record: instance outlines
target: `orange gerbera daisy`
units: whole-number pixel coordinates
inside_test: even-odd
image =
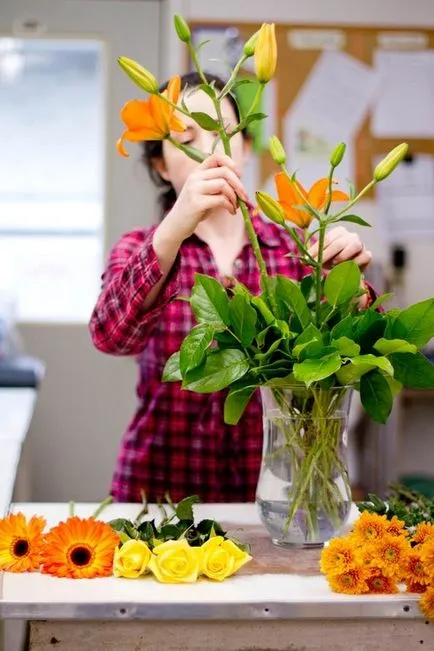
[[[79,578],[90,578],[110,576],[112,572],[114,553],[119,541],[119,537],[109,525],[93,518],[82,519],[74,516],[54,527],[47,533],[42,554],[42,572],[58,577]]]
[[[370,575],[366,580],[367,588],[368,586],[369,593],[380,594],[393,594],[399,592],[396,581],[382,573],[380,569],[376,568],[375,570],[370,571]]]
[[[364,511],[356,521],[350,534],[350,538],[356,538],[361,542],[371,542],[380,538],[386,533],[387,523],[386,516],[368,512],[369,511]]]
[[[297,181],[292,182],[283,172],[275,175],[275,183],[278,196],[278,200],[285,212],[285,218],[300,227],[305,228],[309,226],[312,220],[312,216],[310,212],[297,209],[295,206],[300,206],[307,202],[313,207],[318,210],[324,209],[330,193],[328,189],[329,181],[327,177],[316,181],[308,191]],[[332,190],[331,197],[331,201],[345,201],[349,200],[349,196],[344,192],[337,190]]]
[[[356,565],[356,550],[354,544],[347,538],[333,538],[329,543],[321,552],[320,563],[321,570],[324,574],[333,575],[342,574]]]
[[[119,113],[127,128],[117,142],[117,149],[122,156],[129,156],[123,146],[123,140],[135,142],[150,140],[164,140],[172,131],[183,132],[186,128],[182,121],[174,113],[176,109],[157,95],[152,95],[148,100],[134,100],[127,102]],[[179,98],[181,82],[179,76],[175,76],[170,81],[167,88],[162,94],[168,98],[172,103],[176,104]]]
[[[413,548],[408,554],[405,564],[403,578],[406,583],[426,585],[430,583],[430,578],[426,572],[422,561],[421,554],[418,548]]]
[[[430,537],[434,537],[434,525],[426,522],[421,522],[423,523],[418,524],[412,539],[413,543],[422,544]]]
[[[366,581],[369,575],[362,567],[356,566],[341,574],[327,575],[327,579],[330,585],[331,589],[335,592],[349,594],[353,595],[367,593],[368,591],[368,587]]]
[[[12,514],[0,520],[0,570],[15,572],[20,572],[33,571],[39,569],[40,563],[40,555],[43,538],[42,532],[46,524],[44,517],[33,516],[28,522],[22,513]]]
[[[419,605],[421,611],[426,617],[430,619],[434,619],[434,588],[429,588],[425,592],[420,599]]]
[[[406,528],[405,530],[405,522],[398,519],[397,516],[393,516],[392,519],[387,521],[386,530],[388,534],[396,536],[402,536],[406,537],[410,534]]]
[[[408,542],[405,538],[388,534],[376,542],[375,561],[376,565],[381,569],[385,575],[396,578],[400,578],[402,574],[402,570],[407,560],[411,548]]]

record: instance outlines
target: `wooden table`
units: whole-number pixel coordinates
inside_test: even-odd
[[[39,574],[4,574],[0,606],[0,618],[25,619],[30,622],[30,650],[35,651],[83,651],[87,649],[94,651],[190,650],[195,651],[350,651],[434,649],[434,623],[427,623],[419,612],[416,595],[368,596],[348,596],[332,593],[317,569],[319,551],[281,550],[271,546],[259,521],[255,505],[199,505],[196,510],[197,518],[212,517],[225,522],[237,537],[251,537],[255,561],[245,566],[238,575],[222,583],[202,581],[192,585],[163,585],[151,579],[130,580],[113,578],[86,580],[59,579]],[[12,510],[45,515],[50,526],[67,517],[67,504],[14,504]],[[132,518],[137,514],[137,505],[116,505],[107,508],[102,517],[106,519],[122,516]],[[87,516],[93,512],[95,504],[77,505],[77,515]]]

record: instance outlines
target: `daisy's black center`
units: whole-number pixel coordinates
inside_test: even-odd
[[[87,547],[81,546],[77,546],[70,552],[70,557],[71,561],[74,565],[82,567],[88,565],[91,559],[92,555],[91,551]]]
[[[16,557],[23,557],[27,555],[29,551],[29,544],[27,540],[23,539],[18,539],[14,542],[13,547],[13,555]]]

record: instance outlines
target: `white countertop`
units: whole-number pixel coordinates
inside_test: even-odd
[[[322,575],[308,577],[286,574],[237,575],[221,584],[203,580],[191,585],[164,585],[150,578],[134,580],[110,578],[87,580],[60,579],[40,574],[16,574],[4,573],[2,594],[0,600],[0,617],[34,619],[225,619],[350,618],[410,618],[421,617],[417,604],[418,596],[405,594],[348,596],[333,593]],[[220,505],[199,505],[195,508],[196,518],[215,518],[235,527],[260,522],[255,504]],[[13,504],[14,512],[21,511],[28,516],[35,514],[45,515],[49,527],[68,516],[68,504]],[[135,518],[141,505],[113,504],[104,511],[101,518],[107,520],[116,517]],[[86,517],[96,509],[95,504],[78,504],[75,514]],[[353,518],[357,516],[357,509],[353,510]]]
[[[21,454],[21,448],[27,434],[32,416],[37,393],[36,390],[24,388],[11,389],[1,388],[0,393],[0,518],[6,513],[9,507],[12,497],[16,474]]]

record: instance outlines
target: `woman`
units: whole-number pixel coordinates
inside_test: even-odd
[[[217,277],[228,287],[235,278],[259,294],[259,274],[236,198],[248,199],[242,180],[242,170],[251,147],[245,133],[239,133],[231,140],[232,158],[225,156],[219,148],[200,165],[167,141],[143,142],[143,159],[155,183],[164,188],[161,198],[162,219],[158,225],[125,234],[112,249],[104,275],[102,289],[90,321],[91,336],[95,346],[106,354],[138,356],[139,378],[137,388],[138,408],[122,440],[111,491],[116,501],[139,501],[143,490],[150,502],[163,499],[167,491],[175,502],[193,493],[206,502],[245,502],[254,500],[262,452],[262,413],[259,395],[252,400],[237,426],[227,426],[222,419],[225,393],[199,394],[183,391],[177,383],[162,383],[161,378],[165,362],[178,348],[194,324],[189,303],[173,299],[190,294],[196,272]],[[268,270],[299,280],[307,272],[295,258],[285,255],[295,248],[289,235],[256,215],[253,219]],[[352,259],[363,269],[369,264],[372,255],[363,246],[358,236],[339,226],[330,233],[324,251],[324,261],[330,265]],[[211,150],[216,135],[200,128],[194,121],[181,116],[188,129],[171,134],[173,138],[207,152]],[[189,110],[212,114],[213,107],[207,94],[198,90],[184,97]],[[223,117],[229,128],[238,124],[239,118],[236,101],[229,94],[222,102]],[[181,78],[181,88],[198,86],[201,82],[195,73]],[[221,90],[224,82],[211,75],[206,75]]]

